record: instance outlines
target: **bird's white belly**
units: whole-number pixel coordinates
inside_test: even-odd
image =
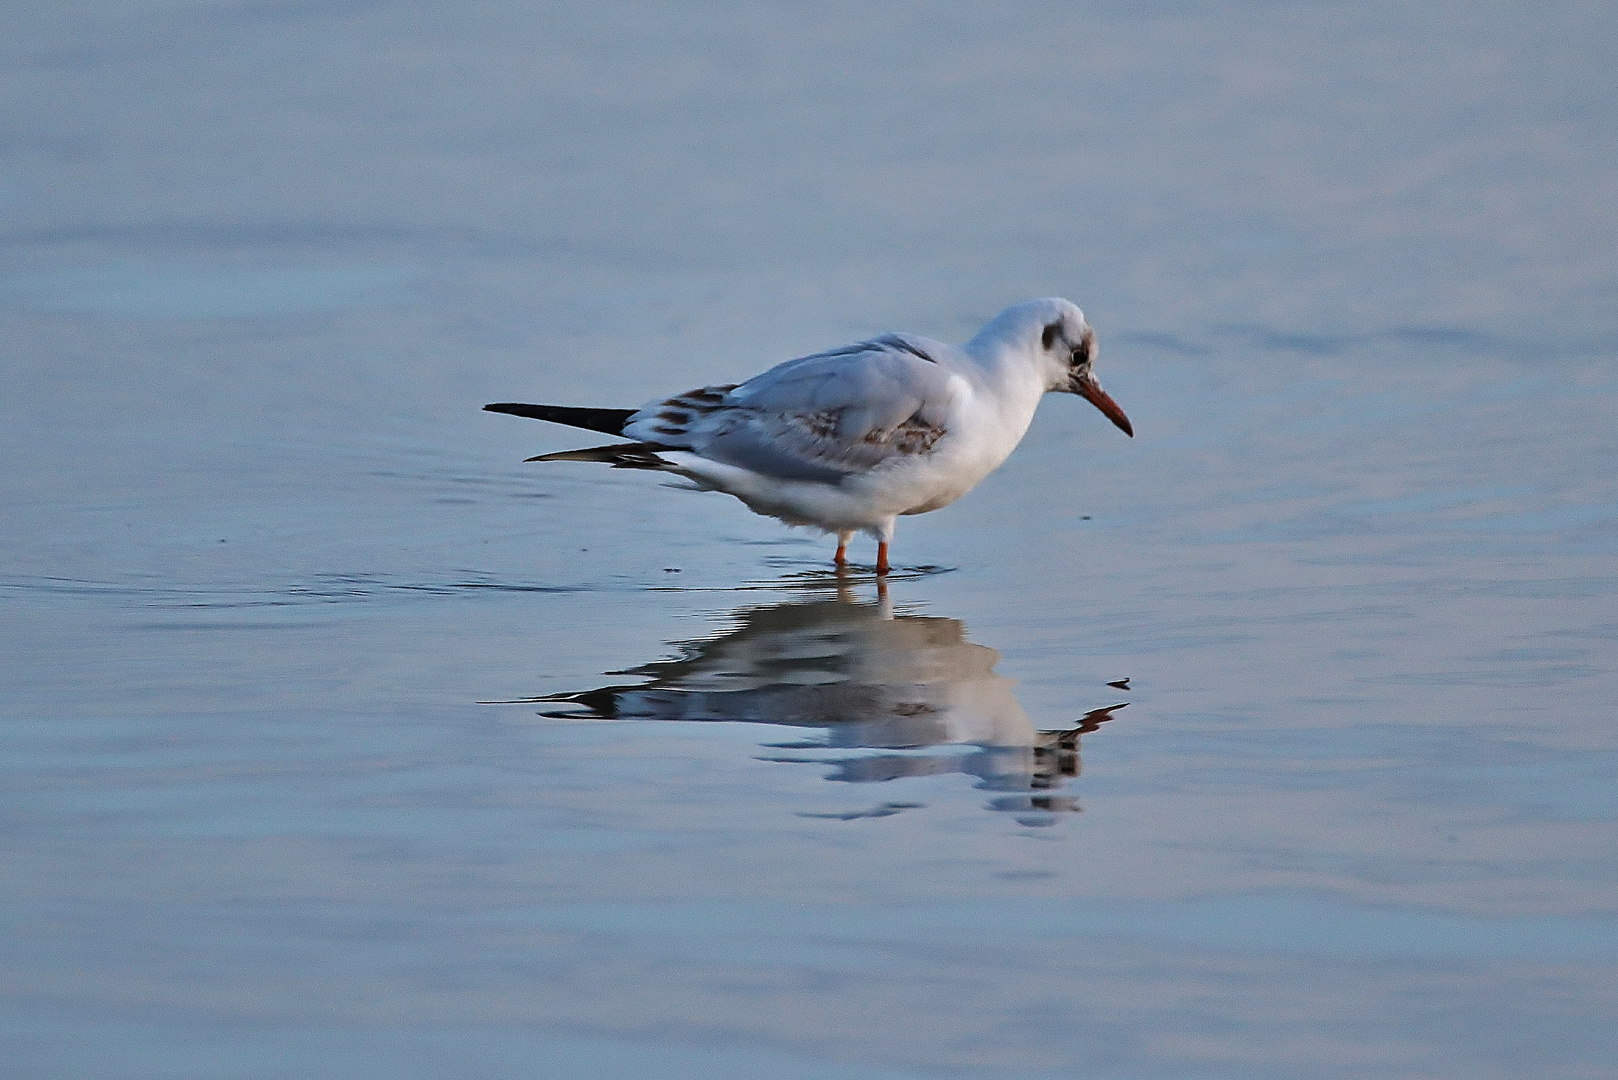
[[[849,482],[834,484],[818,481],[784,480],[704,459],[693,453],[665,451],[661,456],[700,484],[737,497],[756,513],[777,518],[791,525],[811,525],[830,531],[877,529],[901,511],[890,509],[897,493],[880,484]]]
[[[991,432],[955,431],[931,452],[897,460],[869,472],[851,474],[838,483],[806,480],[785,480],[707,459],[691,452],[665,451],[660,455],[682,473],[704,486],[736,496],[755,512],[792,524],[814,526],[833,532],[849,530],[881,531],[898,516],[918,514],[948,506],[971,490],[1008,457],[1026,428],[1033,410],[1021,415],[998,419]]]

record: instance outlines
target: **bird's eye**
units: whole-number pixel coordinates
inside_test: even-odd
[[[1057,336],[1061,330],[1061,323],[1054,323],[1045,326],[1041,338],[1043,347],[1047,350],[1051,348]]]

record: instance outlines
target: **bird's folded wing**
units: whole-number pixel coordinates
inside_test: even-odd
[[[897,335],[786,362],[713,399],[712,390],[697,391],[650,405],[630,419],[623,434],[693,451],[710,459],[778,478],[832,482],[900,459],[928,453],[942,436],[951,402],[960,391],[960,380],[929,356],[929,342]]]

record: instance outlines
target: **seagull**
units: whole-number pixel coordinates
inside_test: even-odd
[[[958,347],[912,334],[894,333],[785,362],[739,384],[711,385],[654,401],[639,409],[588,408],[507,402],[486,404],[484,410],[538,419],[625,438],[632,441],[534,456],[526,461],[584,461],[678,474],[697,488],[731,494],[756,513],[837,535],[835,566],[846,568],[848,542],[860,531],[878,540],[877,575],[889,574],[889,550],[898,517],[933,511],[957,501],[1006,460],[1022,439],[1045,392],[1064,392],[1085,398],[1131,438],[1131,421],[1094,377],[1095,335],[1078,307],[1063,298],[1045,298],[1014,305],[995,317],[973,339]]]

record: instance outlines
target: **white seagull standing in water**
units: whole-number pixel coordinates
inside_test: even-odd
[[[1127,435],[1134,434],[1128,417],[1094,378],[1095,337],[1079,308],[1065,299],[1051,298],[1021,303],[1001,313],[963,347],[897,333],[782,363],[740,384],[704,387],[654,402],[636,411],[497,402],[483,408],[621,436],[630,442],[536,456],[529,461],[590,461],[679,474],[700,488],[733,494],[755,512],[795,526],[813,526],[837,536],[836,566],[845,567],[847,542],[859,530],[878,540],[877,574],[885,576],[897,517],[933,511],[959,499],[1007,459],[1023,437],[1045,392],[1082,395]]]

